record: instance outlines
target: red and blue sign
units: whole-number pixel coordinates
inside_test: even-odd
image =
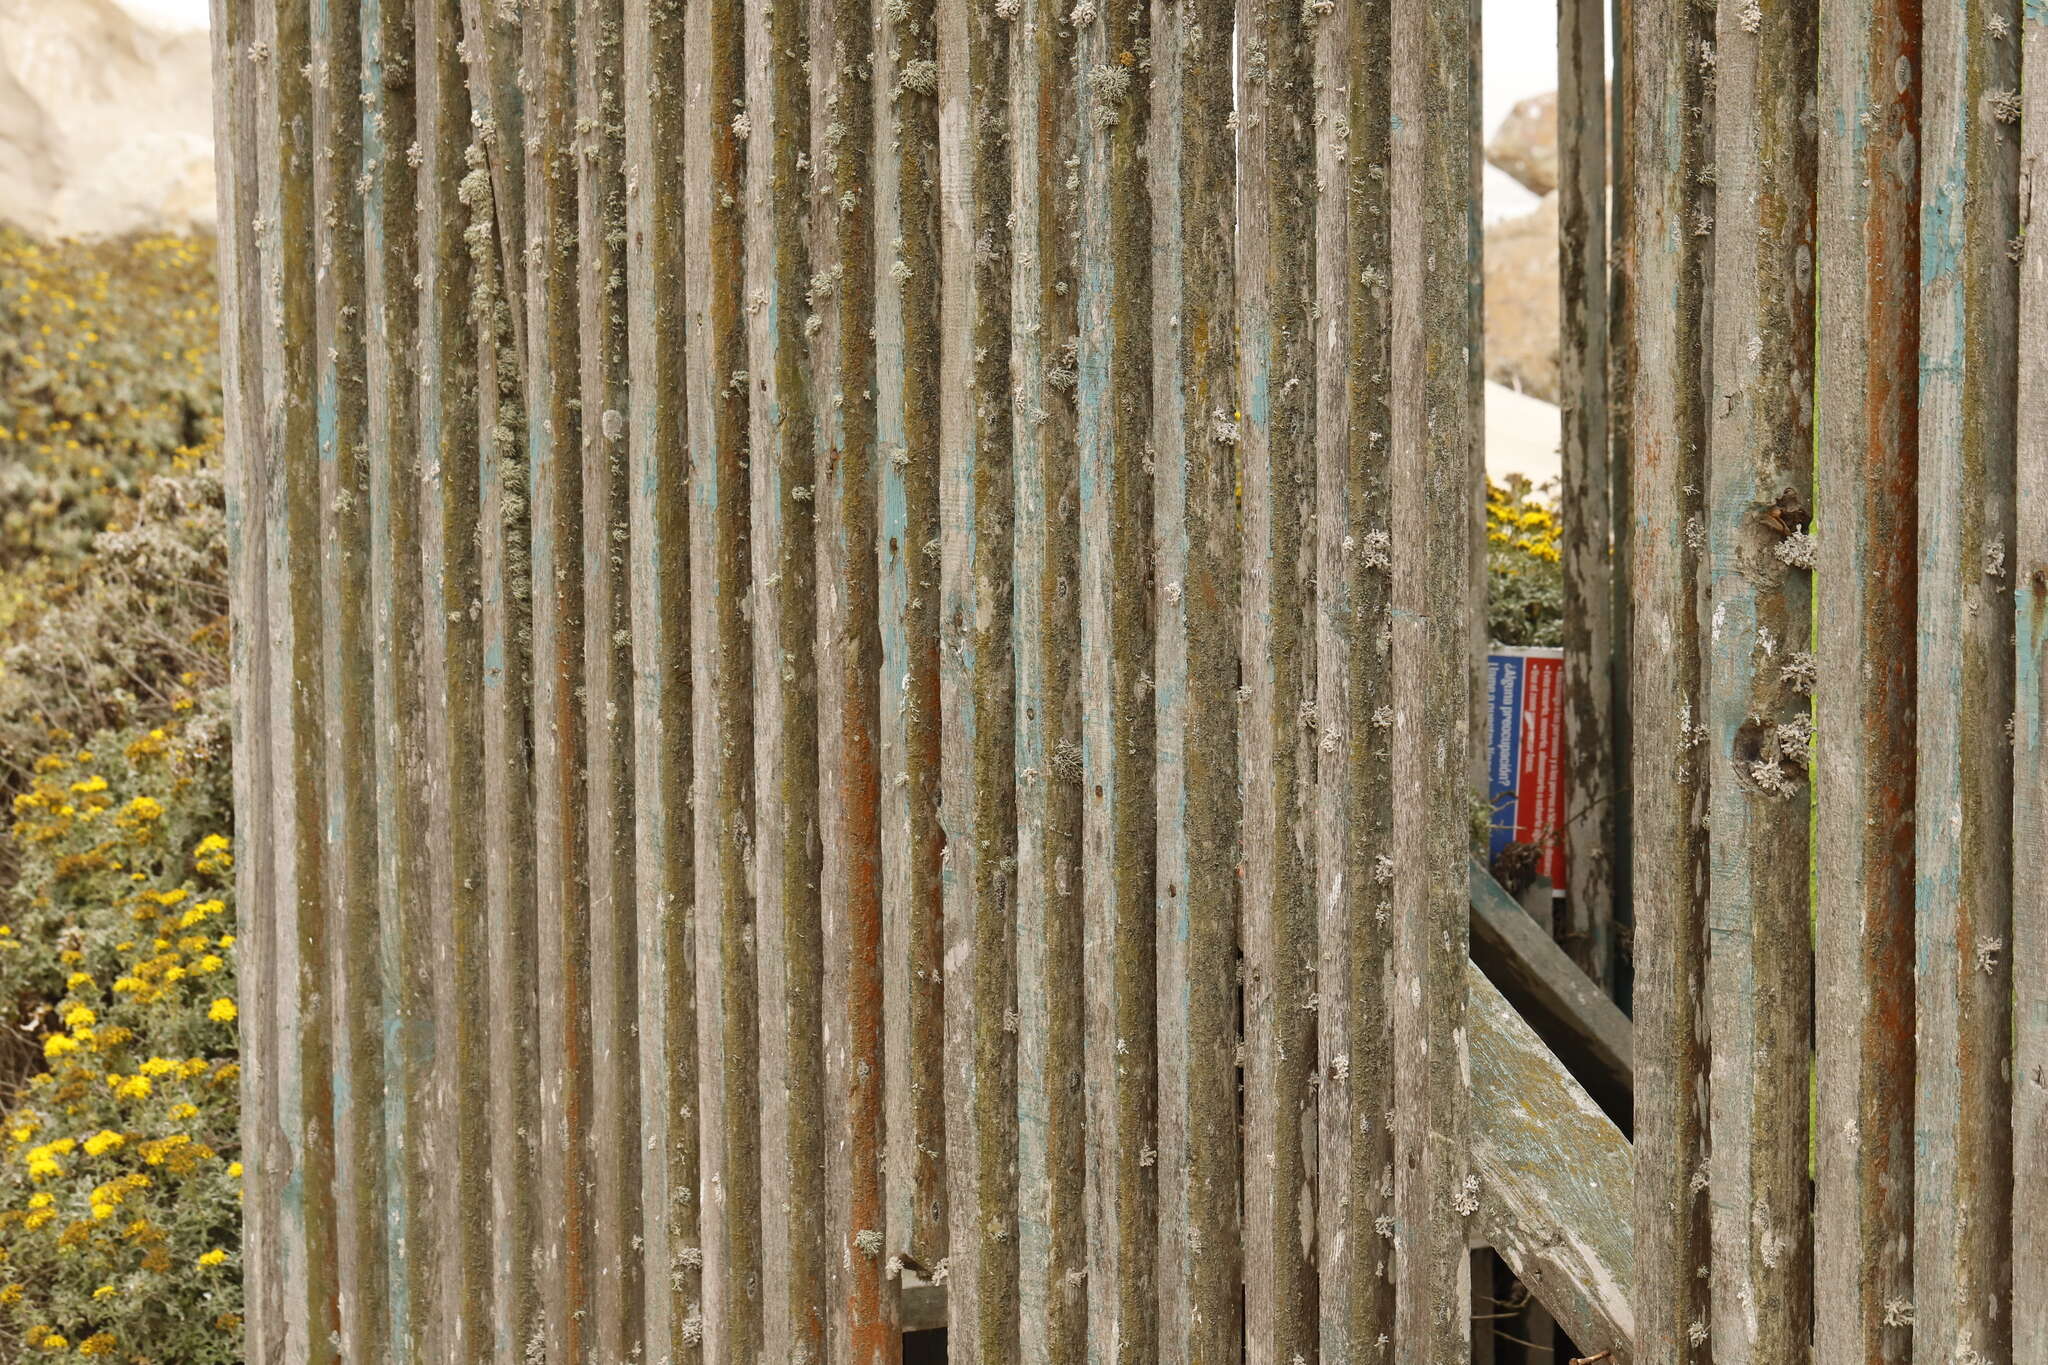
[[[1494,646],[1489,651],[1487,673],[1488,715],[1488,793],[1491,810],[1488,861],[1493,864],[1511,844],[1531,845],[1539,850],[1535,874],[1549,879],[1558,895],[1564,892],[1563,650],[1556,648]]]

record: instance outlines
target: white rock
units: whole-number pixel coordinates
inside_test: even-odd
[[[190,0],[0,0],[0,217],[41,236],[106,236],[136,231],[213,229],[215,218],[210,60],[205,7]]]

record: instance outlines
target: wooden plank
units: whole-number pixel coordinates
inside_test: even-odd
[[[263,497],[270,695],[262,702],[272,717],[268,825],[274,833],[272,889],[278,920],[269,990],[246,1002],[251,1034],[271,1034],[274,1098],[252,1115],[256,1136],[249,1160],[251,1197],[273,1211],[266,1267],[253,1273],[250,1353],[259,1361],[335,1360],[330,1334],[341,1326],[334,1238],[336,1224],[333,1029],[338,1013],[321,1007],[333,986],[335,937],[326,909],[325,661],[320,584],[322,483],[315,390],[316,304],[312,278],[291,254],[314,233],[317,210],[310,12],[306,0],[281,0],[258,9],[250,57],[257,106],[258,215],[252,220],[262,261]]]
[[[1636,1069],[1636,1320],[1644,1360],[1684,1362],[1699,1358],[1708,1332],[1708,1284],[1697,1272],[1709,1262],[1706,1186],[1705,1001],[1707,842],[1704,828],[1706,711],[1698,603],[1708,410],[1701,383],[1712,194],[1699,182],[1708,157],[1700,44],[1712,40],[1703,11],[1677,0],[1631,0],[1626,106],[1637,115],[1625,131],[1633,210],[1621,245],[1630,291],[1630,536],[1634,970]]]
[[[2016,275],[2019,51],[2008,13],[1934,6],[1926,9],[1922,56],[1918,629],[1916,831],[1916,1036],[1913,1317],[1915,1358],[2011,1358],[2011,958],[2014,651],[2015,491]]]
[[[812,497],[817,488],[812,378],[805,339],[816,309],[839,282],[812,268],[806,227],[813,143],[806,73],[809,28],[806,4],[746,5],[746,107],[733,118],[746,150],[746,268],[750,437],[754,743],[757,801],[753,859],[759,958],[763,1353],[770,1359],[822,1359],[828,1315],[822,1026],[823,942],[820,931],[819,863],[816,533]]]
[[[334,958],[326,984],[334,1003],[331,1092],[334,1098],[334,1240],[342,1351],[381,1348],[390,1331],[386,1075],[384,997],[388,987],[381,961],[374,730],[367,387],[363,321],[365,256],[362,191],[361,30],[358,8],[316,4],[308,11],[304,57],[323,75],[309,90],[313,159],[296,173],[309,176],[314,206],[308,228],[314,254],[329,263],[312,285],[310,343],[319,488],[319,623],[310,627],[319,637],[325,802],[321,895],[331,907]]]
[[[732,118],[744,91],[744,21],[737,0],[691,0],[686,9],[686,201],[689,427],[692,481],[690,515],[698,986],[700,1169],[703,1269],[702,1337],[706,1361],[753,1362],[760,1354],[762,1314],[757,1295],[761,1271],[757,975],[752,855],[755,822],[747,443],[750,403],[744,298],[745,154]]]
[[[886,1149],[880,724],[882,669],[878,590],[874,219],[870,192],[875,102],[867,83],[873,56],[868,0],[815,0],[807,13],[810,52],[832,55],[814,68],[809,94],[811,190],[808,206],[814,272],[830,286],[813,292],[810,360],[816,393],[815,476],[818,515],[818,703],[825,1021],[823,1091],[828,1152],[821,1243],[831,1272],[828,1358],[877,1365],[901,1359],[896,1282],[886,1274]]]
[[[593,1319],[589,1349],[597,1360],[631,1360],[643,1352],[644,1300],[638,1038],[632,1027],[638,1000],[635,865],[634,711],[628,540],[630,515],[626,433],[627,385],[624,87],[621,0],[586,1],[579,6],[574,60],[577,196],[576,304],[580,360],[581,553],[585,756],[584,792],[588,837],[584,909],[589,967],[589,1133],[576,1135],[590,1147]]]
[[[896,1267],[935,1269],[948,1245],[944,1070],[941,776],[940,772],[938,495],[939,259],[937,33],[933,0],[906,0],[901,6],[877,5],[874,184],[877,243],[877,441],[887,457],[879,467],[878,537],[879,602],[886,701],[882,708],[886,1094],[890,1204],[887,1244]]]
[[[1317,1221],[1321,1352],[1325,1359],[1390,1360],[1395,1311],[1391,1126],[1386,1120],[1392,1088],[1393,1041],[1387,993],[1392,945],[1392,886],[1379,870],[1393,831],[1390,440],[1391,422],[1391,6],[1384,0],[1346,0],[1316,24],[1318,85],[1325,101],[1318,147],[1317,510],[1317,712],[1324,730],[1318,744],[1317,832],[1319,1117]]]
[[[1151,436],[1151,230],[1142,163],[1151,98],[1134,56],[1149,36],[1146,10],[1109,5],[1081,7],[1069,17],[1075,28],[1079,203],[1076,412],[1080,517],[1080,673],[1084,710],[1082,738],[1085,1042],[1088,1334],[1091,1352],[1122,1351],[1128,1359],[1150,1359],[1156,1350],[1156,968],[1153,954],[1156,899],[1153,773],[1155,719],[1151,677],[1155,586],[1146,569],[1152,543],[1147,444]]]
[[[1392,411],[1390,492],[1393,538],[1394,783],[1409,798],[1396,805],[1393,820],[1395,1209],[1399,1263],[1395,1341],[1400,1352],[1445,1361],[1469,1352],[1466,1218],[1474,1203],[1467,1163],[1465,997],[1468,915],[1469,578],[1471,557],[1469,347],[1472,295],[1464,273],[1442,270],[1442,260],[1467,260],[1471,78],[1467,5],[1446,0],[1397,0],[1392,10],[1392,348],[1390,371],[1399,401]]]
[[[1476,858],[1471,865],[1471,956],[1531,1026],[1572,1069],[1574,1076],[1620,1125],[1629,1121],[1634,1079],[1634,1052],[1631,1022],[1593,980],[1579,968],[1544,928],[1523,911]]]
[[[1160,585],[1156,641],[1157,804],[1158,1254],[1158,1359],[1179,1363],[1237,1360],[1243,1335],[1242,1161],[1238,1103],[1238,924],[1239,802],[1236,623],[1241,619],[1236,453],[1231,440],[1239,399],[1234,273],[1235,139],[1231,126],[1232,0],[1205,0],[1190,9],[1163,3],[1152,6],[1154,87],[1150,126],[1154,259],[1152,318],[1155,579]]]
[[[1241,771],[1258,777],[1244,786],[1242,826],[1245,1061],[1244,1224],[1247,1341],[1252,1362],[1286,1361],[1314,1350],[1318,1322],[1313,1235],[1317,978],[1314,804],[1318,736],[1314,610],[1315,368],[1309,284],[1314,278],[1313,56],[1299,5],[1279,0],[1243,0],[1238,9],[1239,79],[1238,329],[1242,417],[1232,414],[1242,469]]]
[[[549,1356],[581,1361],[590,1350],[593,1323],[591,1150],[584,1141],[591,1097],[585,764],[583,539],[577,291],[577,180],[573,64],[575,16],[571,5],[556,0],[525,11],[523,64],[528,84],[527,192],[528,270],[527,454],[531,544],[534,831],[540,1056],[538,1237],[542,1310],[540,1339]]]
[[[458,8],[441,0],[420,0],[414,10],[418,167],[418,392],[423,749],[421,807],[425,814],[429,941],[436,946],[432,1007],[436,1028],[432,1089],[442,1167],[428,1215],[442,1230],[443,1257],[434,1271],[444,1359],[467,1362],[488,1359],[491,1348],[490,1153],[486,1089],[466,1081],[488,1070],[484,825],[476,795],[484,789],[481,695],[482,643],[478,519],[478,344],[472,316],[472,272],[465,236],[469,216],[460,199],[471,133]]]
[[[1558,199],[1560,300],[1560,393],[1565,676],[1564,693],[1567,917],[1559,935],[1578,966],[1602,985],[1612,979],[1616,793],[1613,736],[1615,560],[1611,557],[1612,517],[1608,438],[1608,257],[1605,214],[1607,182],[1605,0],[1562,0],[1558,7]]]
[[[525,359],[514,338],[513,317],[525,307],[505,278],[499,242],[512,208],[499,194],[481,127],[463,156],[468,169],[459,194],[468,211],[467,243],[472,274],[470,297],[478,348],[477,496],[482,649],[481,714],[483,838],[493,850],[530,850],[533,846],[530,657],[531,571],[525,452]],[[491,859],[485,882],[489,1066],[502,1083],[489,1088],[491,1251],[493,1287],[491,1341],[495,1356],[520,1351],[541,1332],[536,1260],[531,1253],[538,1240],[538,997],[534,860],[524,853]],[[476,29],[466,26],[465,39],[476,54]],[[491,136],[511,136],[501,124]]]
[[[436,979],[452,975],[453,965],[430,922],[421,647],[423,642],[418,391],[417,193],[413,162],[415,45],[411,6],[396,0],[371,0],[361,6],[361,85],[355,100],[336,90],[337,114],[361,118],[362,295],[340,300],[344,308],[360,307],[365,355],[368,582],[374,768],[369,798],[375,813],[375,903],[384,1073],[385,1181],[383,1217],[392,1349],[402,1355],[440,1354],[446,1306],[438,1299],[438,1266],[447,1253],[436,1208],[442,1174],[452,1168],[453,1151],[434,1084]],[[347,857],[360,851],[352,836]]]
[[[1610,585],[1611,710],[1609,719],[1614,799],[1614,860],[1611,913],[1615,926],[1610,992],[1620,1002],[1633,998],[1633,729],[1631,703],[1633,688],[1633,601],[1630,575],[1634,561],[1633,460],[1633,390],[1635,381],[1632,261],[1629,249],[1636,172],[1632,160],[1630,100],[1634,87],[1632,0],[1611,0],[1608,29],[1612,63],[1608,92],[1609,189],[1607,196],[1608,221],[1607,420],[1609,519],[1612,539]]]
[[[2048,471],[2040,454],[2048,444],[2048,260],[2048,230],[2037,238],[2028,230],[2036,214],[2048,225],[2048,14],[2036,7],[2024,18],[2022,87],[2028,103],[2022,119],[2020,302],[2017,392],[2016,448],[2029,454],[2016,462],[2016,648],[2013,951],[2014,1036],[2013,1047],[2012,1359],[2048,1358],[2048,1300],[2024,1287],[2048,1283],[2048,888],[2022,870],[2037,867],[2048,850]]]
[[[1014,148],[1011,354],[1015,483],[1015,574],[1017,837],[1016,926],[1019,1345],[1024,1360],[1079,1361],[1086,1351],[1084,1004],[1081,912],[1083,789],[1081,784],[1082,700],[1078,687],[1078,520],[1073,351],[1077,327],[1074,229],[1079,191],[1067,178],[1079,139],[1072,76],[1074,31],[1051,0],[1025,0],[1013,19],[1009,133]]]
[[[233,748],[237,903],[279,905],[278,848],[269,813],[275,808],[273,683],[270,488],[276,456],[268,441],[271,432],[265,326],[271,297],[264,253],[269,245],[262,214],[274,173],[261,134],[267,79],[257,68],[258,36],[275,22],[267,7],[219,3],[212,6],[216,183],[221,216],[216,272],[221,302],[227,481],[226,514],[232,593],[231,663],[237,743]],[[280,915],[252,915],[242,927],[238,957],[243,985],[241,1106],[247,1124],[245,1188],[254,1196],[244,1210],[246,1353],[264,1365],[283,1358],[282,1234],[287,1224],[274,1196],[280,1176],[280,1030],[272,1026],[288,993],[278,972]]]
[[[646,1359],[688,1362],[701,1358],[703,1257],[699,1198],[698,1047],[694,882],[691,630],[695,616],[675,609],[692,599],[684,249],[686,73],[684,7],[675,0],[628,0],[625,9],[625,87],[644,96],[626,100],[626,303],[629,338],[628,449],[634,702],[637,941],[639,989],[641,1181]]]
[[[1631,1289],[1635,1255],[1627,1193],[1634,1179],[1634,1163],[1628,1142],[1478,969],[1468,965],[1472,1167],[1478,1181],[1476,1226],[1587,1357],[1608,1351],[1617,1365],[1649,1357],[1637,1352]]]
[[[1918,272],[1919,5],[1873,0],[1821,12],[1818,205],[1822,336],[1818,347],[1816,512],[1822,535],[1814,588],[1822,602],[1810,683],[1819,733],[1816,915],[1815,1358],[1821,1362],[1903,1362],[1911,1356],[1912,1253],[1914,658],[1915,654],[1917,407],[1918,291],[1899,287]]]
[[[949,1293],[948,1358],[987,1365],[1019,1358],[1015,1185],[1014,945],[1010,936],[1016,871],[1014,688],[1011,638],[1013,487],[1010,465],[1011,169],[1005,138],[1012,25],[988,6],[941,0],[937,10],[942,277],[939,417],[940,663],[943,818],[945,830],[945,1067],[950,1229],[946,1264]]]
[[[1706,492],[1707,594],[1714,608],[1706,649],[1711,883],[1710,936],[1712,1331],[1717,1362],[1776,1361],[1806,1350],[1812,1334],[1813,1292],[1809,1161],[1814,967],[1810,894],[1812,690],[1793,660],[1811,652],[1813,562],[1803,523],[1812,504],[1816,148],[1813,127],[1818,31],[1815,7],[1784,6],[1751,20],[1732,8],[1721,11],[1716,38],[1715,180],[1718,212],[1712,345],[1714,410]]]

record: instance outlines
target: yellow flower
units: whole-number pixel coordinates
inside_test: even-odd
[[[28,1206],[31,1210],[51,1207],[55,1197],[50,1193],[45,1191],[32,1194],[28,1202]]]
[[[10,1306],[21,1301],[25,1291],[25,1286],[17,1283],[0,1288],[0,1306]]]
[[[237,1017],[237,1009],[233,1000],[227,997],[221,997],[212,1004],[208,1012],[209,1019],[218,1022],[233,1022]]]
[[[221,970],[224,965],[223,959],[216,955],[209,954],[200,958],[193,968],[194,972],[204,974]]]
[[[75,1031],[85,1028],[97,1023],[97,1014],[88,1007],[81,1005],[72,1008],[63,1015],[63,1020],[66,1026]]]
[[[174,1121],[183,1121],[197,1116],[198,1112],[197,1106],[190,1102],[183,1102],[171,1108],[167,1116]]]
[[[204,1267],[211,1267],[223,1264],[227,1258],[226,1251],[216,1248],[203,1253],[198,1259],[198,1263]]]
[[[56,1332],[50,1332],[41,1339],[40,1348],[45,1351],[54,1352],[67,1349],[69,1345],[68,1339]]]
[[[24,1219],[24,1227],[30,1230],[34,1230],[53,1220],[56,1216],[54,1209],[44,1208],[31,1213]]]
[[[70,790],[76,794],[90,794],[106,790],[108,784],[102,775],[94,775],[86,779],[72,784]]]
[[[67,979],[67,989],[75,991],[96,984],[90,974],[83,972],[74,972]]]
[[[111,1284],[105,1284],[95,1289],[92,1297],[96,1300],[102,1300],[112,1297],[118,1292],[115,1286]]]
[[[78,1051],[78,1042],[69,1036],[60,1033],[53,1034],[46,1039],[43,1050],[47,1059],[51,1060]]]
[[[125,1140],[122,1134],[104,1129],[98,1133],[86,1139],[83,1145],[89,1155],[97,1157],[108,1151],[122,1146]]]
[[[164,813],[164,807],[153,798],[146,796],[138,796],[129,803],[127,811],[134,819],[147,822],[160,819]]]
[[[117,1341],[111,1332],[101,1331],[81,1342],[77,1352],[82,1355],[113,1355],[117,1349]]]
[[[229,1177],[238,1179],[242,1177],[244,1168],[240,1161],[235,1161],[230,1163],[226,1170]]]
[[[117,1078],[110,1076],[109,1080],[116,1095],[122,1098],[140,1100],[148,1098],[152,1092],[152,1084],[148,1077],[139,1074],[116,1082]]]
[[[153,1077],[169,1074],[179,1069],[179,1063],[160,1057],[151,1057],[143,1063],[139,1069],[141,1073]]]

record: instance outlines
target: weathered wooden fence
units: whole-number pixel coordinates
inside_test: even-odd
[[[1621,0],[1607,98],[1602,0],[1563,3],[1567,596],[1574,807],[1570,965],[1468,863],[1474,472],[1473,7],[1449,0],[215,0],[236,582],[251,1360],[885,1361],[940,1291],[955,1361],[1454,1361],[1467,1355],[1468,1244],[1494,1245],[1586,1351],[1634,1361],[2048,1361],[2048,393],[2048,245],[2026,226],[2048,193],[2048,15],[2012,0]],[[1587,1020],[1605,1076],[1634,1082],[1632,1148],[1466,956],[1517,952],[1530,1009]],[[1599,1001],[1631,918],[1634,1034]]]

